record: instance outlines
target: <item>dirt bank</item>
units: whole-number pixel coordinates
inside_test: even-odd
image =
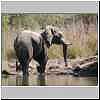
[[[69,60],[68,61],[68,66],[65,66],[63,59],[58,59],[48,60],[48,62],[46,66],[46,74],[50,74],[63,75],[67,75],[82,76],[97,76],[98,74],[98,65],[97,56],[91,56],[93,57],[79,59]],[[3,62],[2,71],[3,74],[17,74],[16,71],[16,69],[15,60],[14,60],[10,62],[5,61],[7,62]],[[37,63],[33,61],[30,63],[30,65],[29,70],[30,74],[35,74],[37,73],[36,66]]]

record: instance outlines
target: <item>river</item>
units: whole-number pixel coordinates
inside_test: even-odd
[[[43,76],[33,75],[28,76],[30,77],[24,78],[20,75],[7,75],[9,76],[2,75],[2,81],[1,79],[2,86],[96,86],[97,84],[97,77],[77,77],[69,75],[47,75]]]
[[[41,76],[37,75],[37,73],[34,74],[30,73],[29,77],[23,78],[22,75],[18,74],[14,75],[1,75],[1,85],[4,86],[96,86],[98,82],[97,77],[78,77],[71,75],[57,75],[53,74],[53,72],[49,74],[44,75],[46,76]],[[11,70],[12,69],[13,72],[15,73],[16,70],[15,69],[16,66],[14,66],[11,68],[7,67],[8,62],[4,62],[4,64],[2,61],[2,68],[9,69],[10,69],[11,72]],[[15,62],[14,58],[11,62],[10,60],[11,64],[15,63]],[[55,64],[55,61],[53,59],[53,62],[49,62],[50,64],[54,64],[53,63]],[[36,70],[35,68],[34,71]]]

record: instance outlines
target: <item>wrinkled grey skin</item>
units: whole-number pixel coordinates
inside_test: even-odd
[[[63,45],[63,49],[64,59],[65,63],[67,63],[66,56],[66,50],[67,48],[63,39],[63,36],[59,33],[58,33],[52,29],[51,28],[51,33],[53,34],[49,35],[49,33],[45,31],[44,32],[40,34],[30,31],[27,30],[23,31],[20,33],[19,34],[14,41],[14,47],[17,58],[20,63],[22,71],[24,76],[26,75],[27,77],[28,73],[28,70],[29,64],[31,60],[32,59],[36,60],[39,64],[39,66],[37,66],[37,71],[41,74],[45,72],[45,68],[47,61],[47,48],[48,48],[53,44]],[[16,67],[16,70],[18,70],[18,67]]]

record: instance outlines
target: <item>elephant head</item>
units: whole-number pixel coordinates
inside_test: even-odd
[[[66,43],[66,42],[62,34],[63,33],[57,30],[56,29],[56,28],[51,26],[47,26],[45,32],[43,33],[45,38],[48,49],[51,45],[55,44],[64,46],[63,47],[63,53],[65,65],[67,65],[67,46],[72,43]]]

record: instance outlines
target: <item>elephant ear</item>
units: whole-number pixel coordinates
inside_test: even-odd
[[[49,25],[45,27],[45,31],[49,34],[47,35],[50,36],[52,35],[51,29],[52,29],[54,28],[50,25]]]
[[[41,33],[41,35],[43,39],[44,40],[47,47],[49,48],[51,44],[49,43],[51,43],[50,40],[50,39],[47,32],[45,31]]]
[[[44,39],[46,44],[48,48],[51,46],[52,37],[53,37],[51,30],[51,26],[49,25],[45,27],[45,28],[41,34],[43,38]]]

